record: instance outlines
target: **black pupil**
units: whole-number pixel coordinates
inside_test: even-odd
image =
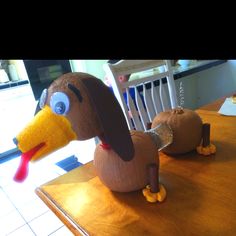
[[[63,114],[65,110],[65,104],[62,102],[57,102],[55,106],[55,112],[59,114]]]

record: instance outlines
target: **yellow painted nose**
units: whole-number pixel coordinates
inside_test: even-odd
[[[74,132],[68,119],[64,116],[53,113],[50,107],[46,105],[22,131],[16,137],[20,151],[24,153],[30,150],[41,143],[45,144],[31,159],[31,161],[35,161],[48,154],[66,145],[71,141],[77,139],[76,133]]]

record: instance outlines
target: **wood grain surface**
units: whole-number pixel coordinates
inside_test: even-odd
[[[183,155],[173,156],[160,153],[160,182],[166,187],[167,193],[167,199],[162,203],[148,203],[143,196],[140,190],[130,193],[117,193],[111,191],[101,183],[94,170],[92,162],[79,167],[64,175],[43,185],[36,189],[37,194],[75,235],[152,235],[224,235],[236,235],[236,117],[228,117],[220,115],[216,112],[215,106],[219,106],[218,100],[217,102],[197,111],[204,123],[211,123],[211,142],[216,145],[217,151],[215,155],[207,156],[201,156],[194,151]]]

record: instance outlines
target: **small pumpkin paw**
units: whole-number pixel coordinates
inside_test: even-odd
[[[159,202],[161,202],[165,200],[166,196],[166,191],[163,185],[161,184],[159,184],[159,192],[155,193],[152,193],[150,189],[150,185],[147,185],[145,189],[142,190],[143,194],[148,202],[154,203],[158,201]]]
[[[199,154],[207,156],[208,155],[210,155],[216,153],[216,147],[215,145],[210,143],[209,145],[205,147],[201,146],[198,146],[196,149]]]

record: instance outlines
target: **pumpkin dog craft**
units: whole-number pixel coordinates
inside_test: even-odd
[[[121,108],[115,97],[106,85],[101,81],[93,76],[86,73],[73,72],[65,74],[60,77],[51,84],[48,89],[43,90],[39,103],[40,110],[39,110],[32,121],[20,132],[14,140],[18,147],[22,151],[21,161],[14,179],[19,182],[24,181],[28,173],[28,165],[29,161],[35,161],[60,148],[66,145],[73,140],[86,140],[98,136],[101,142],[96,146],[94,157],[94,165],[98,176],[103,184],[107,186],[110,190],[120,192],[128,192],[142,189],[149,185],[150,190],[147,195],[147,200],[152,202],[159,201],[163,201],[166,195],[165,189],[159,182],[159,165],[158,146],[156,142],[155,132],[150,133],[133,130],[129,131],[126,121]]]
[[[160,124],[165,123],[169,125],[173,132],[173,142],[162,150],[164,152],[171,155],[174,154],[183,154],[191,151],[196,149],[199,154],[206,155],[210,155],[216,153],[216,148],[214,144],[210,143],[210,124],[206,123],[203,123],[199,115],[195,111],[185,108],[179,107],[159,113],[154,119],[151,125],[152,128]]]

